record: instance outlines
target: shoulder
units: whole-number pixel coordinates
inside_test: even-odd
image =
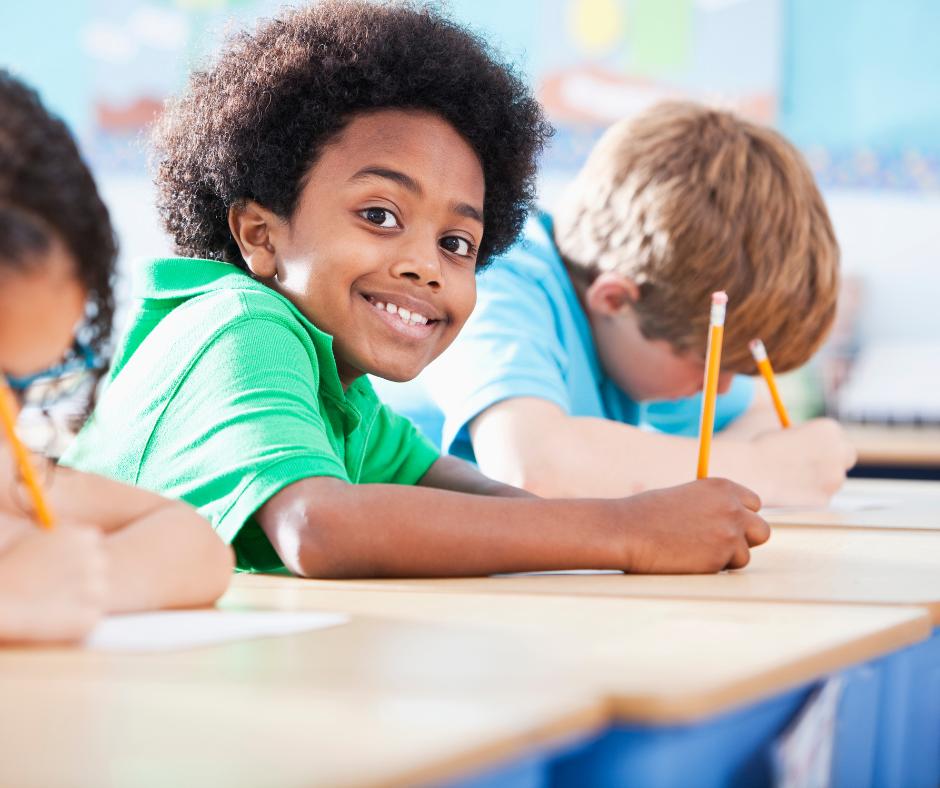
[[[537,212],[531,215],[527,221],[523,232],[516,244],[502,255],[494,259],[480,275],[480,286],[484,286],[490,281],[498,280],[504,277],[517,277],[540,282],[563,279],[567,274],[553,238],[551,217],[547,213]]]

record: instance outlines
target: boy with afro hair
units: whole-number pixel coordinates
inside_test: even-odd
[[[67,461],[184,499],[198,507],[235,548],[240,568],[320,577],[464,575],[584,567],[644,572],[714,571],[747,564],[750,547],[769,538],[756,494],[725,480],[707,480],[627,499],[546,501],[481,476],[469,463],[440,455],[408,422],[380,403],[366,375],[401,381],[412,379],[453,341],[474,308],[477,271],[510,246],[523,224],[532,197],[536,158],[550,129],[524,84],[475,37],[428,7],[350,2],[325,2],[288,12],[230,40],[210,69],[194,74],[185,94],[170,105],[156,133],[157,177],[163,219],[182,257],[152,261],[139,273],[137,310],[96,413],[71,450]]]

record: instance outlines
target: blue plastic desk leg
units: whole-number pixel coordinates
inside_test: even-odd
[[[836,717],[836,728],[832,762],[832,785],[836,788],[867,788],[875,783],[875,761],[878,748],[879,722],[887,658],[845,670],[840,674],[843,680],[842,690]]]
[[[618,726],[606,732],[581,751],[557,760],[551,768],[552,785],[557,788],[609,788],[631,785],[653,788],[694,785],[698,788],[723,788],[727,786],[764,786],[772,783],[772,769],[769,745],[797,713],[814,687],[803,687],[738,711],[694,725],[656,727]]]
[[[764,786],[774,783],[773,746],[780,733],[786,729],[818,684],[789,691],[766,701],[692,725],[652,727],[616,726],[579,751],[557,759],[550,769],[552,788],[604,788],[627,785],[655,788],[691,785],[701,788]],[[866,788],[873,783],[879,712],[885,665],[879,661],[845,670],[837,714],[832,765],[832,784],[841,788]]]
[[[882,696],[882,712],[879,722],[879,744],[875,764],[875,784],[880,787],[935,788],[940,782],[940,629],[935,629],[932,639],[908,648],[885,659],[886,666]]]

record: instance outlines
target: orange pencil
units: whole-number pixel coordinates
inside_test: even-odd
[[[754,339],[749,344],[750,350],[760,372],[766,382],[770,392],[776,412],[783,428],[789,427],[791,423],[777,386],[773,369],[764,345],[760,339]]]
[[[5,379],[0,374],[0,419],[4,432],[12,450],[21,475],[32,500],[35,518],[45,529],[51,529],[55,526],[52,512],[46,502],[39,484],[29,453],[17,436],[15,428],[17,410],[14,397]]]
[[[702,407],[699,432],[699,447],[697,479],[708,478],[708,470],[711,440],[713,432],[725,316],[728,298],[725,292],[716,292],[712,296],[710,319],[710,327],[707,347]]]

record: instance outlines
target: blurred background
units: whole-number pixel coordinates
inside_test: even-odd
[[[606,125],[666,97],[690,97],[730,108],[781,130],[804,151],[826,196],[842,248],[847,287],[839,327],[815,368],[786,382],[793,409],[804,414],[826,408],[848,420],[905,423],[940,422],[940,74],[940,3],[930,0],[578,0],[450,0],[442,6],[495,44],[533,84],[558,132],[543,161],[540,196],[549,209]],[[212,52],[226,32],[275,13],[284,3],[265,0],[72,0],[6,4],[0,35],[0,62],[37,87],[46,102],[69,122],[95,172],[119,233],[125,273],[135,257],[158,255],[171,249],[156,221],[146,163],[146,131],[167,96],[183,87],[188,70]]]

